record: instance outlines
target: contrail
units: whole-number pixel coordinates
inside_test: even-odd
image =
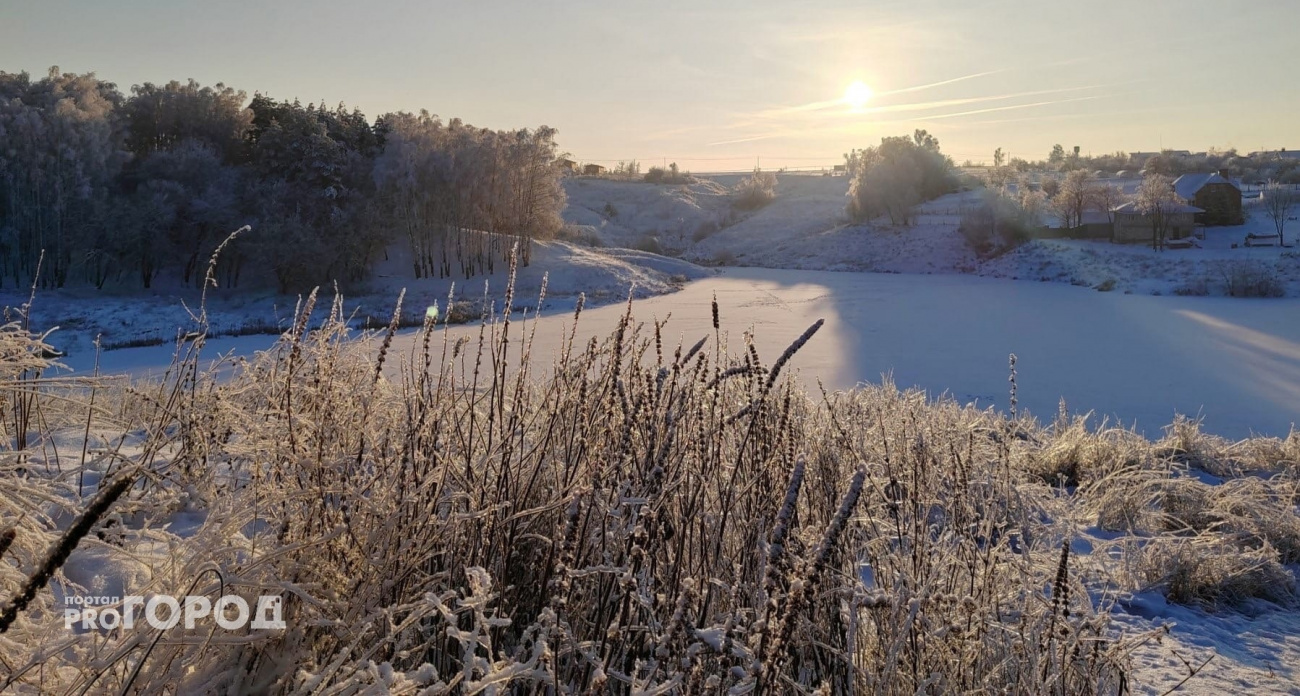
[[[877,93],[873,96],[878,97],[924,90],[978,78],[1006,72],[1005,68],[997,70],[986,71],[926,84],[908,87]],[[843,101],[837,99],[812,102],[801,105],[770,110],[762,113],[774,115],[784,113],[794,113],[806,111],[815,111],[842,105]]]
[[[964,81],[1006,72],[1005,69],[994,70],[981,72],[927,84],[897,89],[878,93],[876,96],[883,96],[902,93],[919,91]]]
[[[928,120],[937,120],[972,115],[1052,105],[1092,100],[1114,95],[1097,95],[1067,99],[1047,101],[974,110],[924,117]]]
[[[707,143],[706,146],[714,146],[750,142],[780,137],[790,134],[788,132],[778,132],[742,138]]]
[[[1052,94],[1066,93],[1111,87],[1116,85],[1091,85],[1087,86],[1032,91],[995,95],[878,106],[848,111],[837,111],[835,115],[852,116],[903,111],[918,111],[970,104]],[[770,118],[807,112],[821,111],[844,106],[841,100],[817,102],[773,111],[760,112],[755,116]],[[732,124],[731,128],[740,127],[741,124]]]
[[[939,120],[982,114],[1047,106],[1100,99],[1115,95],[1094,95],[1074,98],[1042,101],[1029,103],[969,110],[914,118],[907,118],[867,122],[868,125],[885,125],[899,123],[912,123]],[[740,143],[799,135],[807,132],[796,129],[788,129],[751,136],[708,143],[705,146],[714,146]],[[1029,94],[1037,94],[1066,91],[1071,90],[1045,90],[1040,92],[1007,96],[1025,96]],[[846,125],[832,130],[836,132],[847,132],[854,126]],[[825,128],[822,133],[828,132]]]
[[[990,96],[943,100],[865,108],[861,111],[849,113],[863,114],[882,113],[904,111],[918,111],[936,109],[945,107],[1004,100],[1017,98],[1091,90],[1105,87],[1105,85],[1095,85],[1090,86],[1032,91]]]

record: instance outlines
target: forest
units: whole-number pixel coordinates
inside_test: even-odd
[[[222,249],[214,279],[223,287],[271,286],[285,293],[331,282],[360,282],[394,242],[407,241],[415,278],[489,274],[519,241],[521,263],[528,263],[531,241],[555,234],[565,200],[556,166],[555,129],[490,130],[420,112],[387,113],[371,121],[359,110],[253,96],[223,84],[203,86],[193,80],[131,86],[128,94],[93,74],[64,73],[54,66],[44,79],[0,71],[0,288],[38,287],[153,288],[163,282],[199,287],[209,258],[231,232],[246,225],[251,228]]]

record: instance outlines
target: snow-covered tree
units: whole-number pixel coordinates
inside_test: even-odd
[[[131,87],[132,96],[123,104],[123,114],[128,125],[127,145],[134,154],[142,157],[154,152],[173,148],[187,140],[201,141],[220,153],[229,163],[241,160],[247,132],[252,125],[253,111],[245,107],[246,94],[219,83],[212,87],[205,87],[191,79],[185,84],[175,81],[160,86],[148,83]]]
[[[43,253],[44,259],[39,279],[42,286],[61,287],[66,283],[81,251],[96,234],[111,186],[125,159],[119,130],[112,114],[122,99],[113,84],[101,81],[92,74],[63,73],[55,66],[44,80],[32,82],[27,74],[0,74],[0,177],[0,281],[6,276],[17,284],[31,283]]]
[[[1065,176],[1057,192],[1052,198],[1053,208],[1060,217],[1065,228],[1080,227],[1085,213],[1097,206],[1096,184],[1091,174],[1084,170],[1072,170]]]
[[[952,161],[940,152],[938,141],[924,131],[917,131],[912,137],[904,136],[882,138],[881,145],[854,152],[852,166],[855,172],[850,185],[848,211],[851,218],[858,221],[864,221],[886,213],[893,224],[908,224],[911,220],[913,208],[918,204],[949,192],[954,188]]]
[[[1136,194],[1135,201],[1138,211],[1150,219],[1152,226],[1152,249],[1162,249],[1170,222],[1170,217],[1184,202],[1174,191],[1172,178],[1161,174],[1149,173],[1142,181]]]
[[[384,148],[375,161],[372,175],[384,208],[397,227],[404,231],[411,249],[413,270],[417,277],[452,275],[455,265],[465,277],[494,270],[496,262],[505,260],[515,242],[519,243],[521,263],[528,263],[532,240],[549,237],[563,225],[560,215],[565,203],[560,171],[556,165],[555,130],[544,126],[533,130],[495,131],[474,128],[454,119],[446,125],[427,112],[388,114],[381,119],[386,129]]]

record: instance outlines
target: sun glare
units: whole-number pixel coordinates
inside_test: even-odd
[[[860,81],[855,81],[846,88],[843,99],[845,103],[855,110],[862,110],[873,95],[873,92],[870,87]]]

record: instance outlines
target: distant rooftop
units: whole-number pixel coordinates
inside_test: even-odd
[[[1177,178],[1173,184],[1176,193],[1183,199],[1191,200],[1202,187],[1212,184],[1234,184],[1215,172],[1212,173],[1185,174]]]
[[[1178,213],[1189,213],[1196,214],[1205,212],[1204,210],[1195,206],[1180,204],[1176,204],[1168,207],[1166,212],[1175,214]],[[1139,213],[1141,212],[1135,202],[1129,202],[1112,209],[1113,212],[1120,213]]]
[[[1274,156],[1285,159],[1300,159],[1300,151],[1288,149],[1270,150],[1251,152],[1249,156],[1253,158],[1263,156]]]

